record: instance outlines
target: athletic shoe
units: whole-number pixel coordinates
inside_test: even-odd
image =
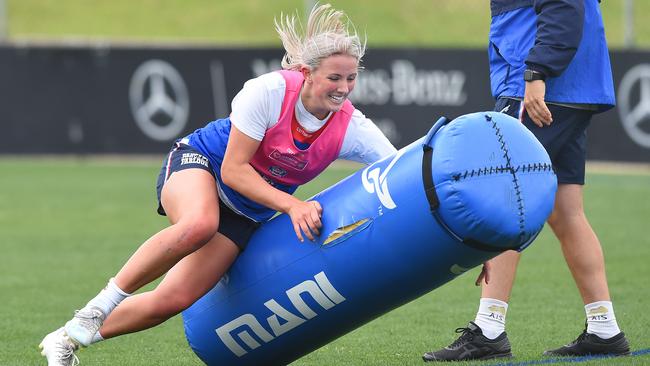
[[[587,333],[586,329],[579,335],[577,339],[570,343],[559,348],[545,351],[543,354],[549,356],[575,356],[598,355],[608,355],[621,356],[630,354],[629,344],[623,332],[619,333],[613,337],[608,339],[603,339],[596,335]]]
[[[73,341],[82,346],[86,347],[90,345],[94,335],[97,333],[106,317],[104,313],[99,308],[91,306],[87,306],[80,310],[76,311],[74,317],[65,324],[65,332]]]
[[[485,360],[499,358],[512,358],[511,347],[505,331],[496,338],[492,340],[484,336],[480,327],[473,322],[470,322],[467,328],[457,328],[455,332],[463,334],[450,345],[440,350],[433,352],[428,352],[423,355],[423,361],[454,361],[477,360]]]
[[[39,346],[42,355],[45,356],[48,362],[48,366],[75,366],[79,364],[79,361],[74,352],[78,349],[78,345],[73,342],[66,334],[63,327],[62,327],[47,335],[42,341]]]

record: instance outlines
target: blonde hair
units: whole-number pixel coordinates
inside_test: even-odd
[[[335,54],[343,54],[353,56],[360,62],[365,52],[366,40],[362,42],[349,18],[341,11],[333,9],[331,4],[315,5],[308,18],[306,30],[302,36],[298,32],[296,22],[302,32],[302,25],[295,15],[281,15],[279,22],[275,20],[275,26],[286,52],[281,63],[283,70],[299,70],[302,65],[306,65],[313,70],[320,64],[321,60]]]

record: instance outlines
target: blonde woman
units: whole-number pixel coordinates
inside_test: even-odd
[[[228,118],[217,120],[177,141],[164,161],[158,181],[159,213],[168,217],[171,225],[146,240],[107,285],[62,327],[46,336],[40,345],[49,365],[70,365],[79,363],[74,351],[102,340],[146,329],[158,325],[187,308],[214,286],[246,246],[255,229],[278,211],[289,215],[296,235],[302,241],[320,234],[322,208],[317,201],[304,202],[291,195],[297,187],[313,179],[336,159],[341,158],[369,164],[396,151],[377,127],[351,104],[348,97],[354,88],[365,46],[344,14],[328,5],[313,7],[304,32],[299,32],[295,16],[281,18],[275,27],[287,52],[282,61],[283,70],[269,73],[248,81],[232,102],[232,112]],[[165,278],[154,290],[131,296],[135,291],[166,273]]]

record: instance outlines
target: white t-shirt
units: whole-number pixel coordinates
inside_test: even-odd
[[[240,92],[236,95],[232,102],[232,112],[230,116],[231,123],[240,131],[253,139],[261,141],[267,131],[278,122],[285,93],[286,84],[282,74],[275,72],[271,72],[247,81]],[[395,152],[395,148],[374,123],[359,111],[355,109],[346,131],[340,153],[338,158],[369,164]],[[325,124],[330,115],[323,120],[318,119],[306,110],[299,97],[295,109],[296,121],[308,132],[315,132]]]

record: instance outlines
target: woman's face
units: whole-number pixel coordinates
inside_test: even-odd
[[[358,60],[354,57],[349,55],[340,54],[330,56],[322,60],[319,66],[312,71],[305,67],[302,70],[305,80],[305,84],[301,95],[304,106],[310,113],[320,119],[324,119],[328,113],[337,111],[341,109],[343,103],[354,88],[358,71]]]

